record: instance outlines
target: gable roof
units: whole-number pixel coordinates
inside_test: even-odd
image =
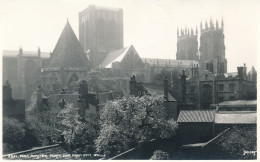
[[[129,48],[130,47],[126,47],[115,51],[110,52],[100,65],[101,68],[110,68],[112,66],[112,62],[119,61],[121,61],[124,56],[127,52]]]
[[[193,122],[191,123],[198,122],[214,122],[214,116],[215,110],[181,110],[177,121],[179,123],[188,123]]]
[[[88,61],[87,57],[76,36],[68,21],[67,22],[63,30],[51,56],[49,60],[48,67],[87,67],[88,65]]]

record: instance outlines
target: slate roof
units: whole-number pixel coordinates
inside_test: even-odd
[[[127,52],[129,48],[130,47],[126,47],[115,51],[110,52],[100,65],[101,68],[107,68],[111,67],[112,63],[113,62],[117,61],[121,61],[124,56]]]
[[[48,67],[87,67],[89,64],[87,57],[76,36],[68,21],[67,22],[63,30],[51,56],[48,65]]]
[[[216,113],[215,116],[215,124],[256,124],[257,120],[257,113],[255,112],[245,112],[233,111],[229,111],[231,112],[220,113]]]
[[[181,110],[177,121],[179,123],[194,123],[201,122],[199,123],[208,122],[214,122],[214,116],[215,110]]]

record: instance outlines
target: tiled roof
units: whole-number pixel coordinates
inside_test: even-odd
[[[214,116],[215,110],[181,110],[178,118],[177,122],[183,123],[196,122],[214,122]]]
[[[76,36],[74,32],[69,23],[70,22],[67,22],[59,39],[50,58],[48,65],[48,67],[87,67],[89,62],[88,61],[87,57]]]
[[[130,48],[126,47],[121,49],[120,49],[109,53],[102,63],[100,65],[101,68],[107,68],[108,65],[115,61],[122,61],[120,60],[119,59],[121,55],[124,56],[124,54],[128,51],[126,50]]]
[[[246,112],[232,111],[228,113],[216,113],[215,116],[215,124],[256,124],[257,120],[257,113],[255,112]]]

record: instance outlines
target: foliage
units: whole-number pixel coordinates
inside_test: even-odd
[[[84,152],[82,151],[86,150],[91,153],[94,153],[92,145],[94,144],[94,140],[97,136],[99,128],[97,124],[98,117],[96,116],[91,117],[89,120],[85,120],[87,119],[81,117],[78,113],[78,108],[74,108],[72,104],[67,104],[65,109],[62,109],[58,116],[61,120],[61,123],[64,127],[62,134],[63,134],[65,139],[66,143],[70,145],[70,149],[74,150],[75,151]]]
[[[223,151],[223,152],[227,153],[229,158],[232,159],[246,159],[257,158],[252,155],[243,155],[244,153],[244,151],[256,151],[256,127],[254,126],[251,127],[234,127],[224,136],[219,140],[217,144],[220,146]]]
[[[26,120],[26,136],[29,141],[28,143],[32,143],[35,145],[48,145],[52,143],[53,141],[57,141],[60,137],[61,132],[63,128],[64,127],[60,124],[60,120],[61,119],[57,118],[57,113],[49,112],[42,112],[44,113],[39,113],[29,117]],[[34,142],[31,142],[32,139],[34,139]]]
[[[150,160],[169,160],[169,156],[167,152],[164,152],[160,150],[155,150],[157,151],[154,151],[153,155]]]
[[[101,121],[101,128],[100,133],[96,141],[95,141],[98,152],[104,154],[108,156],[113,156],[134,146],[139,142],[148,141],[152,139],[161,138],[167,138],[173,136],[177,127],[177,123],[172,120],[165,120],[166,114],[162,96],[146,96],[140,97],[126,96],[121,99],[107,102],[103,106],[100,117]]]
[[[25,125],[17,120],[15,119],[10,118],[6,117],[3,117],[3,141],[4,145],[3,149],[3,153],[9,153],[21,150],[24,147],[22,143],[23,139],[25,135]]]
[[[47,97],[48,96],[52,94],[57,94],[57,93],[59,94],[61,90],[62,86],[60,81],[56,80],[55,81],[46,83],[47,84],[43,84],[43,87],[42,87],[44,91],[44,93]]]

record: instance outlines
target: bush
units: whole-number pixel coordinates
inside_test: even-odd
[[[107,102],[102,108],[100,117],[101,121],[101,128],[100,133],[96,141],[95,141],[98,153],[104,154],[109,157],[114,156],[132,147],[136,146],[138,142],[142,142],[149,141],[153,139],[163,139],[171,137],[175,135],[175,131],[177,127],[177,123],[172,120],[166,120],[166,113],[164,105],[162,96],[148,96],[138,97],[128,96],[121,99]]]
[[[3,118],[3,144],[4,142],[3,148],[3,152],[4,154],[19,151],[25,147],[23,143],[23,139],[25,136],[25,125],[17,120],[12,118],[4,117]]]
[[[155,150],[157,151],[154,151],[153,155],[150,160],[169,160],[169,156],[167,152],[164,152],[160,150]]]

